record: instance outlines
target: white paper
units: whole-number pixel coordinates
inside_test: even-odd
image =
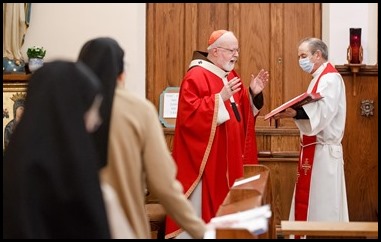
[[[260,178],[260,174],[257,174],[257,175],[247,178],[237,181],[233,184],[233,187],[236,186],[246,183],[256,180]]]
[[[271,216],[270,205],[267,204],[253,209],[246,210],[239,212],[225,215],[212,218],[208,225],[208,229],[204,236],[205,239],[211,239],[215,238],[215,229],[220,228],[235,228],[246,229],[252,233],[258,235],[264,233],[268,231],[268,220]]]
[[[207,239],[216,239],[216,230],[214,229],[209,229],[204,233],[204,237],[202,238]]]
[[[164,93],[163,108],[163,118],[176,118],[177,116],[178,103],[179,93]]]

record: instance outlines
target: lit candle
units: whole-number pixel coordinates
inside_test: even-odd
[[[348,58],[349,63],[352,64],[361,64],[362,60],[362,56],[361,37],[361,28],[350,28],[350,50]]]

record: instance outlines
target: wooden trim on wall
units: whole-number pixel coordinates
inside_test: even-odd
[[[365,75],[378,76],[378,65],[365,65],[363,68],[362,66],[357,74],[358,75]],[[335,65],[335,67],[339,72],[342,75],[351,75],[353,74],[348,66],[344,65]]]

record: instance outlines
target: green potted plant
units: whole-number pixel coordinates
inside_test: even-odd
[[[46,54],[46,50],[42,47],[38,46],[34,46],[29,48],[28,47],[27,54],[29,60],[28,65],[30,71],[33,72],[39,68],[42,67],[43,63],[43,58],[44,58]]]
[[[33,47],[28,48],[27,53],[27,55],[29,59],[34,58],[42,59],[44,58],[46,54],[46,50],[42,47],[37,46],[33,46]]]

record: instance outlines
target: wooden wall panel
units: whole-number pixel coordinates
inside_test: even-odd
[[[184,19],[185,13],[185,4],[179,4],[165,3],[163,4],[147,4],[147,79],[146,92],[147,98],[151,100],[156,106],[158,108],[160,93],[169,86],[178,86],[186,69],[183,64],[185,61],[183,36],[185,31],[185,23]]]
[[[280,128],[276,130],[272,129],[263,129],[257,128],[257,143],[260,154],[259,159],[260,164],[262,164],[270,168],[271,174],[273,194],[273,206],[272,210],[274,214],[276,224],[280,224],[280,220],[288,220],[289,212],[291,204],[292,195],[296,177],[296,171],[300,146],[299,145],[299,131],[295,129],[284,129]]]
[[[281,220],[288,220],[294,186],[296,180],[297,164],[298,163],[297,158],[261,158],[260,163],[270,168],[270,174],[272,182],[273,196],[273,202],[274,206],[272,210],[275,217],[275,223],[279,225]]]
[[[283,102],[288,100],[298,95],[306,90],[311,80],[311,75],[301,70],[298,63],[297,48],[298,50],[299,41],[303,38],[307,37],[320,36],[315,34],[314,25],[314,18],[309,17],[314,11],[314,5],[303,3],[286,3],[284,6],[284,21],[283,23],[285,27],[283,35],[284,54],[283,57],[283,69],[284,77],[289,77],[283,79]]]
[[[346,127],[343,139],[343,144],[345,167],[345,172],[350,220],[355,221],[378,221],[378,127],[378,67],[376,66],[372,68],[377,72],[364,70],[357,74],[355,83],[352,73],[348,72],[342,73],[346,84],[347,102],[347,116]],[[367,116],[362,114],[361,103],[366,100],[373,101],[373,114]]]
[[[280,128],[274,129],[268,128],[256,127],[257,142],[258,150],[263,152],[270,151],[274,154],[279,153],[285,153],[289,152],[298,153],[300,148],[299,146],[300,142],[299,135],[299,131],[296,129],[288,129]]]
[[[208,38],[211,32],[216,29],[228,29],[228,23],[229,19],[221,16],[227,16],[229,4],[225,3],[218,4],[208,3],[200,3],[196,4],[188,3],[147,3],[147,77],[146,94],[147,98],[153,102],[158,109],[159,103],[159,97],[161,93],[166,87],[175,86],[180,86],[181,81],[188,67],[194,50],[206,50]]]
[[[237,11],[240,15],[235,19],[236,21],[234,31],[239,41],[240,53],[236,69],[239,74],[240,72],[241,79],[245,84],[245,86],[248,86],[250,82],[252,74],[257,74],[262,69],[270,70],[270,66],[269,59],[272,42],[268,41],[270,38],[270,25],[271,21],[270,16],[270,3],[256,3],[254,4],[241,4]]]
[[[271,75],[276,77],[271,79],[269,100],[266,104],[265,114],[285,102],[305,91],[307,88],[311,79],[310,75],[300,70],[298,62],[297,51],[298,45],[300,40],[305,37],[321,37],[321,22],[321,4],[301,3],[285,3],[281,4],[272,4],[272,11],[274,11],[275,24],[272,27],[272,47],[274,51],[272,55],[271,65]],[[279,127],[290,127],[295,128],[294,124],[288,120],[280,120]],[[315,13],[320,11],[320,15]]]

